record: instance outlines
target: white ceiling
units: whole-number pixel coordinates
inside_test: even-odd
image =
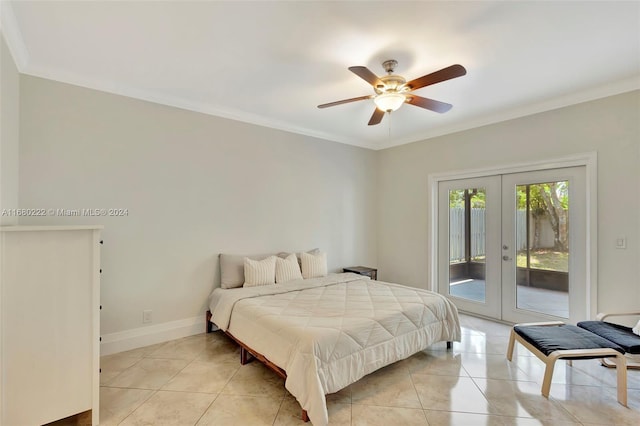
[[[191,2],[177,1],[3,1],[1,25],[20,72],[37,76],[354,145],[377,149],[393,146],[640,88],[640,1],[533,1],[529,2],[501,1],[344,2],[326,1]],[[468,75],[415,91],[419,95],[454,104],[453,110],[441,115],[406,104],[377,126],[366,126],[375,104],[369,100],[319,110],[316,105],[346,98],[372,94],[372,87],[346,69],[360,64],[383,76],[382,61],[391,58],[399,61],[396,72],[409,80],[456,63],[466,66]]]

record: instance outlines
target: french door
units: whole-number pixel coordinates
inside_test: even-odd
[[[523,322],[560,319],[572,322],[586,318],[587,306],[586,271],[586,199],[585,166],[579,166],[528,172],[512,173],[438,182],[438,291],[451,298],[461,311],[512,322]]]

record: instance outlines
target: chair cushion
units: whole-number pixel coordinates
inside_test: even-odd
[[[550,326],[544,326],[524,325],[522,326],[514,326],[514,331],[547,356],[553,352],[559,350],[591,349],[606,348],[611,348],[621,353],[624,353],[624,349],[610,341],[583,329],[572,325]],[[583,359],[594,358],[593,356],[584,356],[575,358]]]
[[[577,323],[578,326],[619,345],[621,347],[628,353],[633,354],[640,354],[640,336],[634,334],[631,328],[622,325],[600,321],[585,321]]]

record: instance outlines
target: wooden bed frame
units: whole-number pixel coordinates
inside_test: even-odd
[[[276,365],[265,357],[265,356],[254,350],[228,332],[224,331],[225,334],[237,343],[240,347],[240,362],[242,366],[256,359],[261,362],[267,367],[276,373],[280,377],[286,380],[287,376],[286,371]],[[211,322],[212,314],[210,310],[206,310],[206,332],[209,333],[213,332],[213,323]],[[304,422],[308,422],[309,420],[308,414],[306,410],[302,409],[301,417]],[[447,340],[446,344],[447,350],[452,349],[452,342]]]
[[[264,356],[258,352],[254,350],[227,331],[223,332],[240,346],[240,361],[241,365],[245,365],[250,362],[256,359],[273,371],[280,377],[286,380],[287,376],[286,371],[279,367]],[[207,310],[206,315],[206,332],[209,333],[213,332],[213,328],[211,320],[212,315],[210,310]],[[306,410],[302,409],[301,417],[304,422],[308,422],[309,418]]]

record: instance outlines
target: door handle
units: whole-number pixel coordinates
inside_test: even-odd
[[[508,256],[506,255],[505,255],[501,258],[505,261],[508,261],[512,259]]]

